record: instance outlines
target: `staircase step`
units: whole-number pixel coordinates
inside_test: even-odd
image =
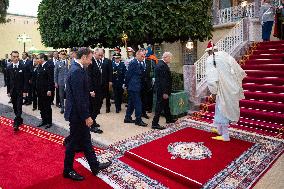
[[[254,50],[269,50],[280,49],[284,49],[284,43],[279,43],[281,44],[272,44],[262,45],[256,46],[258,47]]]
[[[241,67],[245,70],[264,70],[269,71],[280,70],[284,70],[284,63],[282,64],[261,64],[257,65],[251,64],[247,64]]]
[[[273,41],[259,42],[259,44],[258,42],[259,46],[272,45],[276,45],[283,44],[284,42],[284,40],[276,40],[278,41]]]
[[[284,103],[284,94],[275,94],[271,93],[271,94],[259,92],[252,92],[246,91],[244,92],[245,98],[246,100],[250,100],[252,99],[260,101],[272,102],[271,101],[276,103],[281,102],[279,103]]]
[[[275,77],[284,78],[284,70],[282,71],[268,71],[252,70],[246,70],[246,74],[251,77]]]
[[[266,110],[267,112],[274,111],[278,111],[274,113],[283,114],[284,112],[284,104],[277,103],[265,102],[261,101],[245,100],[241,100],[240,103],[240,107],[245,107],[247,109],[251,109],[255,110],[260,111]],[[215,108],[215,104],[212,104],[208,106],[208,111],[210,112],[214,112]]]
[[[253,55],[249,56],[249,59],[280,59],[284,58],[284,53],[282,54],[261,54]]]
[[[271,50],[263,50],[265,49],[261,50],[253,50],[253,55],[266,54],[283,54],[284,50],[284,47],[283,49]]]
[[[283,93],[284,95],[284,86],[278,86],[270,85],[266,85],[250,84],[243,84],[243,88],[244,90],[253,91],[258,91],[265,92],[270,93],[268,92],[279,93],[277,94]]]
[[[284,119],[284,115],[282,114],[279,115],[274,117],[269,117],[269,115],[269,114],[258,111],[250,111],[243,109],[241,109],[241,115],[240,119],[238,123],[242,123],[244,125],[257,127],[265,129],[269,128],[276,131],[284,127],[283,125]],[[209,119],[213,120],[214,118],[214,112],[208,112],[201,117],[204,117],[205,119]],[[264,115],[266,119],[262,119],[260,118]],[[270,115],[270,116],[274,116],[272,115]]]
[[[254,65],[269,64],[278,64],[283,65],[284,63],[282,59],[250,59],[246,61],[245,64],[246,65]]]
[[[284,85],[284,78],[264,78],[250,77],[246,77],[245,79],[244,77],[243,83],[248,83],[263,84],[267,84],[280,85]]]

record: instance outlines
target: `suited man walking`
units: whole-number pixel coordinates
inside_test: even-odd
[[[104,85],[105,83],[104,90],[104,95],[106,99],[106,113],[109,113],[110,111],[111,104],[110,101],[110,92],[109,90],[112,86],[112,72],[113,74],[112,67],[112,61],[110,59],[106,58],[105,57],[105,51],[103,48],[103,54],[104,52],[102,59],[102,66],[103,74],[105,74],[101,77],[105,78]]]
[[[100,125],[96,122],[97,115],[100,114],[100,110],[102,106],[103,102],[104,94],[104,88],[106,84],[107,79],[105,78],[106,76],[106,71],[102,66],[102,62],[101,60],[103,56],[103,49],[99,48],[96,48],[93,55],[92,64],[89,65],[87,70],[88,70],[89,85],[90,95],[90,112],[91,116],[94,121],[94,123],[91,128],[91,131],[97,133],[101,134],[103,132],[100,128],[99,130]]]
[[[148,125],[147,124],[143,122],[141,117],[142,115],[141,91],[143,72],[143,61],[145,57],[143,50],[138,50],[136,53],[136,58],[132,60],[129,64],[128,69],[126,73],[125,80],[125,85],[128,91],[128,105],[125,118],[123,123],[135,123],[135,125],[146,127]],[[136,120],[132,120],[132,115],[134,110],[135,110],[135,114]]]
[[[42,120],[42,123],[37,126],[40,127],[45,126],[46,129],[51,127],[52,125],[52,111],[51,107],[52,99],[52,91],[54,91],[54,69],[52,65],[47,63],[48,58],[45,54],[41,53],[42,54],[37,55],[37,60],[39,65],[37,71],[37,79],[36,84],[38,99],[38,105],[40,112]]]
[[[61,109],[60,113],[63,114],[64,112],[64,95],[66,79],[68,71],[68,63],[66,58],[66,54],[64,51],[60,51],[59,57],[60,55],[60,60],[56,62],[54,70],[54,80],[55,86],[58,90],[59,91],[60,105]]]
[[[9,97],[11,97],[13,108],[15,114],[14,125],[14,131],[18,131],[19,130],[19,126],[23,123],[23,119],[21,117],[22,111],[23,95],[24,97],[27,95],[28,79],[25,67],[20,61],[19,63],[19,53],[16,51],[12,51],[11,56],[12,64],[10,64],[7,68],[7,93]]]
[[[74,171],[73,165],[76,147],[79,145],[83,151],[87,160],[93,175],[97,175],[99,171],[108,167],[111,165],[111,162],[103,163],[99,163],[99,162],[93,149],[91,141],[91,137],[89,127],[93,126],[93,121],[90,114],[89,109],[89,92],[88,75],[82,66],[87,66],[92,63],[92,51],[87,48],[79,48],[77,55],[78,59],[72,64],[67,76],[66,87],[66,98],[65,119],[70,122],[70,129],[69,142],[67,143],[64,162],[64,167],[63,176],[70,179],[80,181],[85,178]]]
[[[24,99],[24,103],[22,104],[29,105],[32,103],[32,83],[31,85],[32,75],[33,63],[30,59],[29,61],[28,53],[27,52],[23,52],[22,55],[22,59],[21,61],[24,66],[25,67],[28,78],[28,94]]]
[[[152,128],[155,129],[159,129],[161,130],[166,128],[161,126],[159,124],[159,120],[161,112],[164,110],[165,115],[166,119],[166,123],[173,123],[177,120],[172,118],[169,106],[169,96],[171,95],[172,85],[171,73],[169,68],[168,65],[171,61],[173,55],[169,52],[165,52],[162,57],[162,60],[159,60],[158,64],[156,66],[155,71],[156,77],[155,81],[156,93],[157,100],[156,101],[155,115],[152,122]]]

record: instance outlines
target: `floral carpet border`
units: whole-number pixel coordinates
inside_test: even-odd
[[[252,147],[245,152],[238,158],[231,162],[225,169],[218,173],[211,179],[202,186],[205,188],[250,188],[278,157],[283,153],[284,147],[284,140],[243,131],[231,128],[230,131],[230,137],[254,143]],[[167,129],[163,130],[153,130],[116,143],[110,146],[110,148],[101,156],[107,159],[116,159],[122,156],[127,151],[147,143],[158,139],[175,132],[189,127],[209,132],[213,126],[211,125],[186,118],[175,124],[168,125]],[[118,172],[118,176],[120,171],[125,172],[129,172],[128,168],[117,165],[125,164],[117,159],[116,166],[121,168]],[[142,174],[140,173],[134,173],[132,169],[132,175]],[[124,180],[120,175],[120,180]],[[115,172],[118,170],[112,170]],[[147,185],[151,187],[151,184]]]

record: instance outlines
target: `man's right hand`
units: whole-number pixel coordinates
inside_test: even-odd
[[[91,92],[90,93],[91,97],[95,97],[95,92],[93,91]]]
[[[86,126],[91,127],[93,124],[93,119],[90,117],[89,117],[85,120]]]

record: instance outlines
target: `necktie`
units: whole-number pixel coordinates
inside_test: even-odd
[[[14,69],[17,69],[19,67],[16,65],[14,65]]]
[[[97,60],[97,64],[100,70],[100,72],[102,72],[101,65],[101,61],[99,60]]]

